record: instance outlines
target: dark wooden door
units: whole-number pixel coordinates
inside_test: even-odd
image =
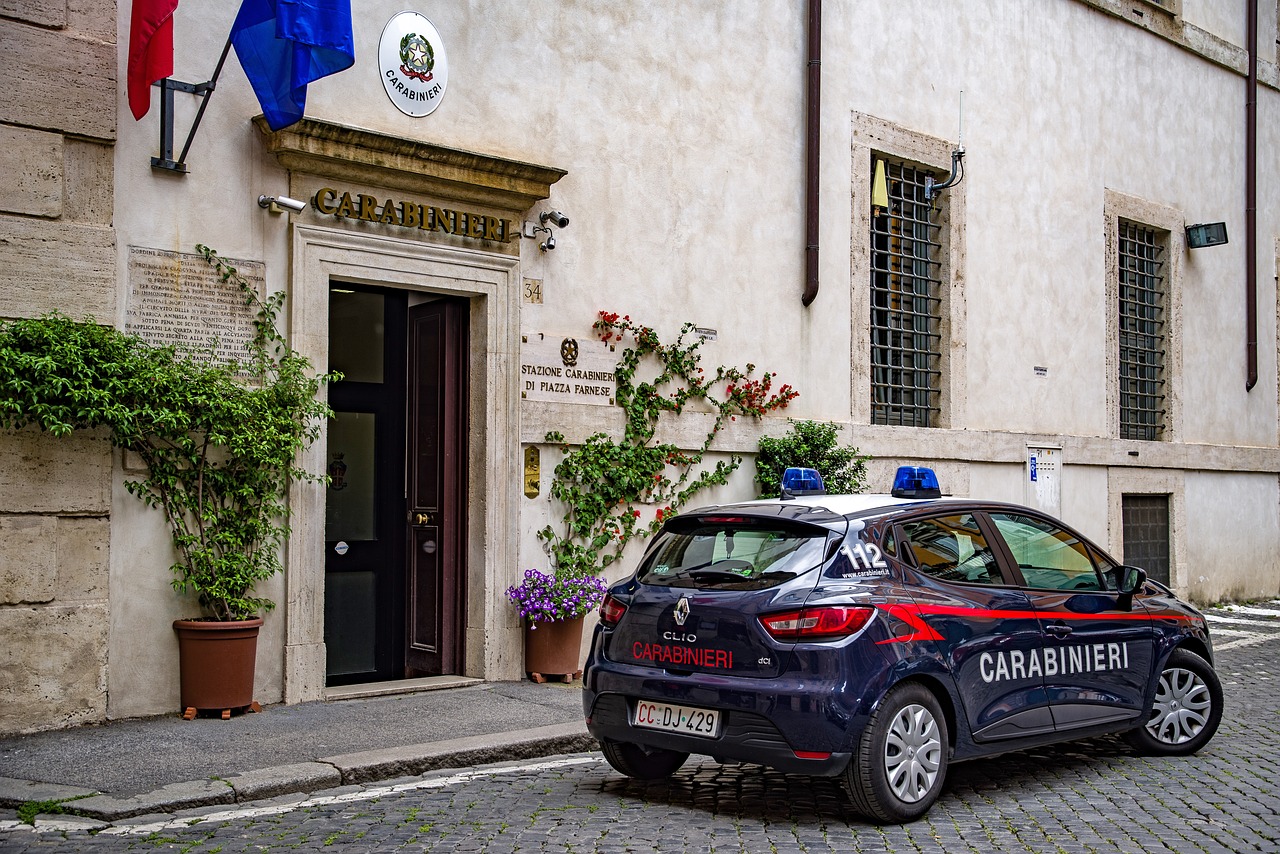
[[[344,379],[328,387],[329,401],[335,416],[328,427],[327,466],[331,481],[326,491],[326,544],[324,629],[327,657],[327,683],[331,685],[398,679],[404,677],[404,639],[405,529],[406,368],[407,301],[405,292],[334,283],[330,295],[330,368],[344,373]]]
[[[461,669],[465,584],[467,481],[466,448],[468,396],[468,306],[464,300],[441,299],[409,308],[408,509],[409,522],[406,619],[407,625],[406,676],[457,674]]]

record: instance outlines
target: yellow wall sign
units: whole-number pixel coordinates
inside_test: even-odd
[[[324,186],[313,195],[312,204],[319,213],[342,219],[350,219],[433,232],[439,232],[476,240],[506,242],[520,238],[515,221],[492,216],[393,199],[380,200],[377,196],[340,191]]]

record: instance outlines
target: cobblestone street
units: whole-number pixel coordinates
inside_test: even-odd
[[[599,756],[586,754],[483,767],[192,814],[136,819],[93,833],[50,825],[0,831],[0,850],[53,852],[178,850],[196,852],[286,850],[555,852],[820,852],[907,851],[1195,852],[1280,851],[1280,604],[1211,613],[1227,706],[1220,732],[1205,750],[1191,758],[1151,759],[1134,756],[1118,739],[1099,739],[953,766],[944,795],[926,819],[904,827],[876,827],[850,815],[839,783],[694,758],[670,780],[646,785],[619,777]]]

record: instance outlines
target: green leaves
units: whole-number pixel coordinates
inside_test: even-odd
[[[621,556],[622,550],[633,537],[650,535],[693,496],[706,488],[725,484],[742,461],[736,454],[703,468],[703,461],[718,433],[736,416],[758,417],[785,406],[798,395],[788,384],[773,392],[771,372],[752,380],[753,368],[719,367],[710,375],[700,366],[702,338],[686,341],[695,326],[686,322],[673,345],[664,345],[652,328],[631,322],[630,317],[601,311],[593,327],[603,342],[630,340],[617,362],[615,399],[625,412],[624,436],[618,441],[601,432],[590,436],[578,448],[570,449],[559,432],[547,432],[545,441],[562,445],[565,455],[554,471],[550,494],[566,507],[560,532],[548,525],[539,534],[559,575],[597,574]],[[701,447],[689,453],[674,445],[652,443],[661,414],[679,415],[693,402],[716,415]],[[642,369],[653,376],[649,380],[636,381]],[[646,505],[652,509],[640,510],[635,505]]]
[[[793,420],[791,433],[779,438],[762,437],[759,442],[755,480],[760,486],[760,498],[776,498],[780,493],[782,473],[789,467],[807,467],[819,470],[827,492],[841,494],[861,491],[866,486],[866,463],[871,457],[861,454],[857,448],[838,446],[838,432],[841,428],[837,424],[805,420]]]
[[[219,620],[247,619],[274,606],[271,601],[249,595],[254,585],[280,571],[279,550],[287,534],[285,493],[292,478],[319,479],[295,467],[296,456],[318,436],[320,423],[331,414],[318,395],[329,375],[312,376],[307,360],[288,347],[275,325],[284,294],[260,302],[253,286],[207,246],[196,247],[224,280],[237,284],[258,313],[247,362],[223,365],[183,355],[171,347],[155,347],[113,328],[54,314],[0,325],[0,428],[15,429],[33,425],[58,436],[83,428],[108,427],[114,444],[137,453],[147,467],[146,477],[125,483],[128,491],[165,512],[179,559],[173,566],[175,590],[194,593],[208,615]]]

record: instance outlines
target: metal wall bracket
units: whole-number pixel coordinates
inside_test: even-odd
[[[229,37],[211,79],[207,82],[196,84],[188,83],[165,77],[153,84],[161,89],[160,129],[160,157],[150,158],[152,168],[183,174],[187,172],[185,160],[206,109],[209,95],[213,92],[231,46]],[[201,102],[183,147],[177,159],[173,159],[174,135],[174,95],[175,90],[201,97]]]

